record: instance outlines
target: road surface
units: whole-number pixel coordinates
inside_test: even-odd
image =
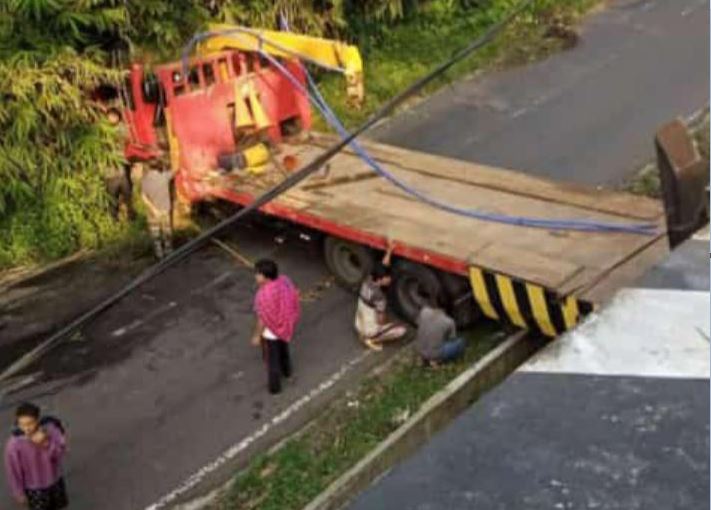
[[[160,508],[188,492],[198,482],[216,482],[238,462],[298,425],[333,389],[378,360],[359,347],[352,332],[354,297],[335,287],[325,288],[317,299],[304,305],[304,325],[294,345],[296,376],[283,395],[272,399],[266,394],[264,370],[257,352],[248,346],[252,276],[216,248],[205,250],[165,273],[100,318],[79,338],[41,362],[48,379],[0,403],[0,422],[10,424],[12,409],[19,399],[32,398],[64,419],[72,432],[72,450],[66,463],[73,510]],[[702,3],[686,0],[678,2],[624,2],[592,18],[585,26],[580,47],[541,63],[453,87],[393,121],[379,134],[383,140],[443,154],[587,182],[606,182],[652,156],[650,136],[659,122],[699,107],[708,100],[708,16]],[[274,256],[302,289],[317,289],[327,276],[316,247],[293,239],[282,245],[274,243],[271,234],[255,229],[234,231],[232,238],[250,257]],[[0,508],[9,508],[9,498],[4,484],[0,484]]]
[[[587,19],[582,28],[580,44],[572,50],[557,54],[542,62],[456,83],[443,89],[433,97],[381,127],[377,134],[381,141],[447,156],[530,172],[557,180],[599,185],[617,184],[654,157],[653,136],[658,126],[678,116],[688,116],[709,103],[709,8],[706,0],[623,0],[609,2],[609,7]]]

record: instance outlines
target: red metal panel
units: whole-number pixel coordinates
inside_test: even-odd
[[[183,196],[193,201],[205,196],[200,183],[208,172],[217,168],[218,155],[235,151],[234,108],[245,106],[235,100],[235,84],[242,80],[253,80],[262,105],[272,125],[267,131],[269,138],[277,143],[281,141],[280,122],[295,117],[301,118],[302,129],[311,128],[311,115],[307,97],[303,97],[284,76],[272,67],[262,67],[255,55],[244,55],[237,52],[225,52],[208,58],[191,60],[187,73],[195,73],[192,83],[183,76],[183,66],[181,61],[159,66],[155,72],[166,90],[166,96],[171,116],[171,128],[179,146],[179,189]],[[305,75],[302,66],[296,61],[289,61],[284,64],[304,85]],[[214,83],[208,83],[204,71],[206,66],[212,66]]]
[[[289,220],[316,230],[360,244],[383,250],[387,247],[387,239],[313,215],[295,210],[277,203],[273,202],[261,208],[261,212]],[[409,246],[398,242],[394,250],[396,255],[449,272],[467,276],[469,269],[467,261],[456,259],[419,247]],[[222,188],[210,188],[210,195],[241,205],[246,206],[253,202],[254,197],[248,194]]]
[[[187,91],[169,100],[169,107],[171,111],[171,128],[179,146],[179,166],[181,172],[187,172],[190,178],[199,181],[211,170],[217,168],[217,155],[236,151],[233,126],[233,119],[229,105],[234,104],[235,98],[234,85],[232,81],[224,83],[218,83],[206,88],[197,87],[192,91]]]
[[[270,138],[276,142],[281,142],[281,134],[279,128],[279,122],[298,116],[301,120],[302,128],[307,130],[311,128],[312,120],[308,98],[295,89],[291,82],[275,69],[269,68],[255,73],[255,83],[265,110],[268,116],[274,123],[268,133]],[[301,83],[305,85],[305,74],[302,66],[295,62],[287,62],[285,66]]]
[[[129,82],[130,92],[133,98],[133,109],[125,108],[123,112],[124,119],[126,123],[128,134],[124,150],[126,158],[130,160],[145,160],[156,156],[157,150],[157,135],[153,123],[157,105],[144,102],[143,97],[142,84],[144,75],[143,68],[140,64],[132,64],[129,74]]]

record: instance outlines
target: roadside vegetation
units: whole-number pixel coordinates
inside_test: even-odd
[[[367,38],[360,46],[364,53],[365,85],[366,94],[363,108],[359,110],[349,109],[342,92],[342,84],[337,75],[321,75],[321,85],[325,98],[348,127],[356,127],[388,100],[450,56],[457,49],[462,47],[506,16],[519,2],[511,0],[495,0],[486,2],[469,2],[470,7],[457,7],[453,1],[437,1],[426,3],[416,15],[407,18],[384,33]],[[464,76],[527,63],[538,60],[554,52],[574,46],[578,42],[575,27],[582,15],[598,4],[600,0],[537,0],[530,9],[517,18],[496,40],[453,68],[426,88],[424,96]]]
[[[353,390],[321,412],[318,418],[299,434],[283,443],[277,450],[254,458],[246,470],[236,476],[230,487],[213,505],[214,510],[294,510],[302,508],[402,424],[421,407],[425,401],[493,348],[501,339],[493,326],[482,326],[469,334],[469,345],[464,358],[455,363],[433,370],[422,367],[413,351],[406,348],[392,361]]]
[[[100,104],[90,101],[91,91],[101,84],[116,84],[121,77],[117,49],[150,62],[176,57],[186,40],[209,21],[225,21],[272,28],[283,13],[294,30],[346,39],[361,46],[365,62],[366,104],[358,113],[345,107],[341,77],[318,75],[328,100],[350,127],[358,123],[384,102],[462,45],[503,17],[517,2],[513,0],[376,0],[360,1],[244,0],[144,1],[98,0],[90,2],[71,0],[9,0],[0,3],[0,147],[0,270],[59,258],[83,249],[108,249],[110,254],[122,253],[125,244],[138,248],[146,244],[141,226],[111,220],[101,175],[121,162],[120,134],[104,122]],[[430,87],[429,93],[449,81],[475,71],[525,62],[574,43],[574,33],[567,28],[596,0],[539,0],[498,41]]]

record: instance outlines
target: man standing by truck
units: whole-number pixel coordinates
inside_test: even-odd
[[[289,344],[300,316],[300,305],[298,292],[292,281],[286,275],[279,275],[279,268],[274,260],[262,259],[255,264],[255,279],[259,287],[254,300],[254,309],[256,316],[256,324],[251,343],[255,346],[261,346],[268,373],[268,386],[270,394],[275,394],[281,392],[281,377],[287,378],[291,376],[292,368],[289,350]]]
[[[150,162],[148,166],[144,171],[141,183],[141,196],[146,206],[149,231],[153,240],[155,256],[160,259],[172,252],[172,182],[173,176],[171,172],[165,169],[165,165],[159,158]]]
[[[392,281],[391,270],[390,266],[394,244],[390,242],[381,263],[375,265],[371,273],[362,284],[360,289],[355,321],[355,327],[361,340],[365,345],[374,350],[382,350],[382,343],[399,339],[405,336],[408,328],[400,324],[388,321],[387,312],[387,290]]]

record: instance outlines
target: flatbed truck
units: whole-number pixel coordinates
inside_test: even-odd
[[[541,229],[486,221],[442,211],[416,199],[377,176],[353,150],[343,150],[319,171],[262,208],[261,213],[288,221],[322,237],[325,262],[341,284],[352,287],[360,282],[389,241],[395,244],[393,299],[404,317],[413,320],[424,301],[442,295],[449,311],[461,326],[471,324],[482,316],[553,337],[569,329],[616,290],[658,262],[668,253],[663,206],[659,201],[625,193],[566,184],[527,175],[524,171],[495,168],[367,141],[362,144],[381,166],[413,187],[452,205],[500,214],[550,219],[580,219],[610,223],[654,223],[656,231],[646,234]],[[184,205],[218,200],[245,207],[284,178],[297,166],[311,161],[336,139],[313,131],[308,101],[261,55],[227,37],[228,42],[193,56],[190,60],[159,65],[149,72],[142,64],[133,65],[126,81],[124,114],[130,128],[125,155],[134,162],[158,157],[161,138],[175,176],[178,196]],[[279,61],[305,86],[305,69],[298,59],[279,56]],[[354,85],[352,76],[358,76],[359,59],[350,71],[349,90],[361,91],[362,82]],[[330,41],[306,39],[323,55]]]

